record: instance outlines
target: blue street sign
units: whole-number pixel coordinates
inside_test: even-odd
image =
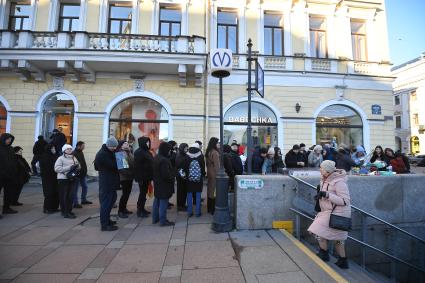
[[[255,89],[259,95],[263,98],[264,98],[264,71],[258,61],[256,61],[255,80]]]

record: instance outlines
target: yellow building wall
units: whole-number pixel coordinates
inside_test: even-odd
[[[253,43],[252,51],[257,51],[259,50],[258,33],[258,28],[259,14],[257,9],[250,9],[246,10],[246,40],[248,43],[248,39],[251,38]]]
[[[13,136],[14,134],[15,139],[12,146],[19,146],[23,148],[23,157],[30,163],[33,157],[32,150],[34,142],[35,117],[17,117],[15,116],[11,118],[11,132]]]
[[[89,32],[99,32],[99,27],[100,7],[100,1],[102,0],[91,0],[87,2],[87,8],[86,27],[86,31]]]
[[[96,154],[100,149],[103,142],[102,140],[103,136],[103,118],[79,118],[78,125],[78,140],[85,141],[85,148],[84,153],[88,169],[90,175],[94,175],[95,173],[93,162]]]
[[[199,0],[195,1],[192,1],[192,3],[189,7],[188,13],[189,11],[188,31],[188,35],[192,36],[190,35],[206,36],[205,31],[205,0]]]
[[[152,17],[154,8],[154,4],[153,1],[145,1],[142,3],[140,3],[139,20],[139,33],[142,34],[151,34]]]
[[[36,21],[35,26],[35,30],[38,31],[46,31],[48,28],[49,13],[49,9],[50,1],[48,0],[40,0],[36,3],[38,3],[36,12],[36,16],[35,21]]]

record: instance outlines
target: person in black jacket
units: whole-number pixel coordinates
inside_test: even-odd
[[[171,226],[175,224],[167,219],[167,214],[168,202],[174,192],[175,172],[169,158],[171,147],[167,142],[163,142],[159,145],[158,154],[154,157],[153,168],[154,196],[155,196],[153,205],[152,220],[153,224],[160,222],[160,226]]]
[[[63,153],[62,152],[62,148],[66,143],[67,142],[66,137],[62,132],[62,128],[60,126],[58,129],[54,129],[52,134],[50,138],[52,143],[55,145],[56,150],[60,157]]]
[[[188,157],[187,154],[188,148],[189,148],[187,143],[181,143],[179,147],[175,162],[176,171],[177,171],[176,177],[177,181],[177,210],[180,211],[184,211],[186,210],[186,206],[187,186],[185,178],[186,178],[184,171],[184,167],[186,163]]]
[[[40,159],[44,152],[47,145],[47,143],[42,135],[40,135],[35,143],[33,147],[33,158],[31,162],[32,171],[34,176],[40,175],[39,174],[37,170],[36,163],[40,161]]]
[[[18,163],[18,173],[16,181],[15,179],[14,197],[11,205],[15,206],[19,206],[23,205],[23,204],[19,202],[19,198],[22,191],[24,185],[29,181],[31,174],[31,170],[30,166],[23,156],[22,155],[23,151],[22,147],[18,146],[14,146],[14,151],[16,155]]]
[[[169,157],[171,163],[175,171],[175,176],[176,174],[176,158],[178,151],[178,147],[177,142],[176,142],[173,140],[168,141],[168,142],[171,147],[171,149]],[[169,209],[175,205],[169,201],[168,207]]]
[[[87,183],[87,166],[84,154],[83,152],[85,148],[85,143],[82,141],[78,141],[76,145],[75,149],[73,152],[73,154],[78,161],[81,167],[80,173],[78,177],[78,180],[75,182],[75,186],[73,200],[73,204],[74,208],[82,208],[82,205],[86,205],[91,204],[93,203],[87,200],[87,192],[88,188]],[[79,204],[78,199],[78,190],[80,184],[82,190],[81,193],[81,204]]]
[[[187,213],[190,218],[193,214],[193,197],[195,200],[195,214],[197,217],[201,216],[201,196],[203,188],[203,178],[206,174],[205,169],[205,159],[204,159],[198,143],[195,143],[191,145],[187,154],[187,158],[185,159],[184,170],[187,182]]]
[[[232,143],[231,148],[231,153],[232,165],[235,175],[242,175],[243,173],[243,166],[242,161],[239,155],[239,144],[235,143]]]
[[[10,208],[13,201],[14,191],[14,183],[18,175],[18,163],[17,158],[12,146],[14,140],[14,136],[8,133],[3,133],[0,137],[0,192],[3,187],[4,189],[3,210],[3,214],[13,214],[18,212]]]
[[[293,148],[286,154],[285,159],[285,163],[287,168],[302,168],[306,165],[305,160],[305,156],[300,151],[300,146],[298,145],[293,145]]]
[[[235,173],[232,162],[231,151],[231,146],[226,144],[226,145],[223,146],[223,163],[225,171],[229,178],[228,184],[230,192],[231,191],[233,191],[234,187],[234,181]]]
[[[252,157],[252,172],[256,174],[261,174],[262,172],[262,166],[267,155],[267,148],[259,148],[259,147],[255,149],[255,150]]]
[[[284,162],[283,162],[281,150],[279,147],[274,147],[275,153],[272,168],[272,172],[275,173],[279,173],[279,169],[284,168],[285,166]]]
[[[340,147],[337,152],[336,157],[336,168],[339,169],[343,169],[347,172],[350,172],[353,166],[356,166],[356,164],[352,158],[351,158],[349,150],[343,147]]]
[[[114,152],[115,152],[118,142],[115,137],[110,137],[98,152],[94,160],[95,170],[99,171],[99,190],[100,212],[100,222],[102,231],[113,231],[118,229],[110,219],[110,213],[117,198],[117,194],[116,190],[118,190],[120,186],[120,177]]]
[[[49,143],[40,159],[40,164],[42,184],[44,199],[43,212],[49,214],[53,213],[58,212],[59,202],[58,185],[57,174],[54,170],[54,165],[59,156],[57,155],[55,147],[52,143]]]
[[[146,137],[140,137],[138,140],[139,148],[135,151],[134,156],[135,181],[139,183],[139,187],[140,191],[137,203],[137,217],[147,217],[151,213],[145,209],[146,200],[146,196],[148,191],[148,187],[153,178],[153,157],[150,151],[151,146],[151,142],[150,138]]]

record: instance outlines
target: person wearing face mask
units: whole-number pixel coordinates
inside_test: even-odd
[[[117,191],[120,186],[120,178],[115,155],[115,151],[118,145],[116,138],[112,136],[113,137],[108,138],[106,142],[97,153],[94,162],[95,170],[99,171],[99,191],[100,213],[100,217],[101,231],[114,231],[118,229],[115,222],[110,220],[110,214],[117,197]]]
[[[187,192],[186,177],[187,177],[184,171],[184,167],[186,163],[187,157],[188,159],[187,153],[189,148],[187,143],[181,143],[179,147],[175,162],[176,169],[177,173],[176,175],[177,183],[177,210],[180,211],[185,211],[186,209],[186,204],[185,206]]]
[[[15,183],[14,198],[12,201],[12,205],[16,206],[20,206],[24,204],[19,202],[19,198],[22,191],[24,185],[29,181],[31,174],[31,169],[28,163],[22,155],[23,151],[22,147],[18,146],[15,146],[14,149],[17,159],[18,163],[18,176]]]
[[[118,152],[122,152],[123,156],[123,163],[125,164],[124,168],[119,169],[120,181],[121,186],[122,190],[122,194],[119,203],[118,216],[121,218],[128,218],[128,215],[134,213],[127,209],[127,205],[130,194],[132,189],[134,176],[134,157],[129,144],[127,141],[120,141],[118,146],[116,150]]]
[[[56,161],[58,157],[54,144],[49,143],[40,159],[40,164],[42,184],[44,199],[43,212],[49,214],[53,213],[58,212],[59,203],[58,186],[57,174],[54,170],[54,166]]]
[[[272,168],[273,173],[279,173],[279,169],[284,168],[285,166],[284,162],[283,162],[281,150],[279,147],[274,147],[275,152],[274,159],[273,163]]]
[[[73,149],[71,145],[65,144],[62,148],[63,155],[58,158],[55,163],[54,169],[57,174],[58,183],[60,200],[60,204],[63,217],[72,219],[77,217],[72,211],[73,205],[73,197],[75,186],[76,179],[67,178],[68,173],[72,170],[78,170],[81,168],[79,163],[77,159],[72,155]]]
[[[134,156],[134,163],[135,181],[139,183],[139,187],[140,191],[137,203],[137,217],[149,217],[150,212],[145,209],[146,200],[146,196],[148,191],[149,184],[153,179],[153,156],[151,152],[151,141],[149,137],[140,137],[138,140],[139,148],[135,151]]]
[[[294,145],[292,149],[286,154],[285,159],[285,163],[287,168],[302,168],[306,165],[304,161],[304,156],[300,151],[300,146],[296,144],[297,145]]]

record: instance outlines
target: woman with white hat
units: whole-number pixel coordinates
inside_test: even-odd
[[[75,214],[72,212],[73,200],[73,191],[75,187],[76,177],[70,176],[69,171],[78,172],[80,169],[80,165],[76,158],[72,155],[73,149],[71,145],[65,144],[62,148],[63,155],[58,158],[55,163],[54,169],[57,174],[59,193],[61,211],[64,218],[76,218]]]
[[[335,241],[335,249],[338,254],[339,258],[336,265],[344,269],[348,268],[347,258],[346,258],[344,242],[348,236],[348,232],[331,228],[329,226],[330,219],[332,214],[348,218],[352,217],[351,216],[350,196],[347,184],[347,175],[344,169],[336,169],[334,161],[326,160],[320,164],[321,179],[320,190],[316,197],[319,201],[320,207],[320,211],[316,216],[314,221],[308,229],[309,232],[315,235],[319,243],[320,249],[318,255],[323,261],[329,261],[328,246],[328,241],[330,240]]]

